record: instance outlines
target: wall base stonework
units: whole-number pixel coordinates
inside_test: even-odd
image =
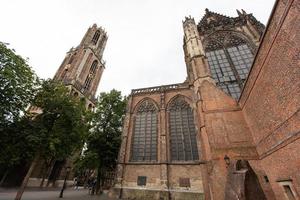
[[[115,187],[110,191],[110,196],[112,197],[131,200],[150,200],[148,199],[155,200],[185,200],[196,200],[194,199],[200,200],[204,200],[204,193],[196,192],[197,191],[181,190],[157,190],[145,188],[119,188]]]

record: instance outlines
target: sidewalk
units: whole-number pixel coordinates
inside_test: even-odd
[[[89,195],[88,193],[88,189],[86,189],[80,188],[79,190],[75,190],[71,188],[66,189],[64,192],[63,198],[59,198],[60,191],[61,190],[57,188],[53,189],[53,188],[50,189],[30,188],[24,191],[23,195],[22,200],[56,200],[60,199],[73,200],[95,200],[93,199],[102,200],[113,200],[115,199],[108,198],[106,194],[105,193],[99,196],[97,195]],[[17,189],[10,189],[0,188],[0,200],[14,200],[15,194],[16,196]]]

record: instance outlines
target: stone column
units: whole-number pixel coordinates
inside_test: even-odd
[[[161,163],[160,167],[161,175],[160,173],[161,185],[161,189],[165,190],[168,189],[168,180],[167,161],[167,151],[166,132],[166,128],[167,130],[166,123],[166,118],[165,99],[165,94],[163,93],[161,93],[161,100],[160,119],[160,139],[159,137],[160,144],[160,163]]]

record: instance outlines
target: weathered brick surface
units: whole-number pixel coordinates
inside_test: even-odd
[[[251,161],[251,164],[261,179],[262,184],[264,189],[271,199],[272,193],[274,193],[277,199],[286,199],[284,190],[278,181],[292,179],[292,189],[299,194],[299,178],[300,158],[298,153],[300,145],[299,139],[300,135],[300,114],[299,110],[300,106],[300,33],[300,19],[299,14],[300,0],[292,1],[279,1],[266,32],[242,95],[240,101],[246,120],[250,128],[260,159],[256,161]],[[262,176],[267,176],[271,182],[266,183]]]
[[[132,96],[129,111],[125,125],[126,145],[122,144],[124,163],[122,170],[126,174],[123,178],[124,183],[134,188],[136,183],[137,174],[147,174],[151,176],[149,184],[145,190],[137,190],[131,194],[138,192],[139,197],[166,198],[159,192],[154,192],[151,188],[157,188],[161,191],[171,191],[171,199],[191,199],[200,198],[221,200],[226,198],[230,192],[236,196],[245,194],[248,189],[257,189],[262,192],[257,196],[269,199],[286,199],[284,188],[280,184],[280,180],[292,180],[292,189],[297,196],[300,192],[300,177],[299,173],[300,163],[299,151],[300,143],[300,111],[300,25],[299,20],[300,0],[278,0],[256,56],[241,97],[237,102],[214,85],[209,73],[207,63],[205,59],[202,41],[206,37],[196,34],[196,27],[192,18],[187,18],[184,23],[185,37],[184,51],[187,64],[188,79],[190,84],[186,89],[178,89],[166,92],[149,92]],[[194,110],[195,121],[200,159],[200,163],[179,163],[175,165],[170,162],[169,148],[168,115],[166,109],[170,100],[179,94],[184,95]],[[155,102],[159,110],[158,153],[158,162],[154,165],[138,165],[130,164],[130,152],[134,114],[136,107],[143,98],[150,98]],[[253,32],[254,26],[248,24],[249,28],[239,27],[235,30],[247,34],[257,45],[259,40],[259,32]],[[192,184],[188,192],[197,191],[201,195],[197,197],[190,193],[184,193],[185,188],[179,188],[179,178],[190,178]],[[246,186],[246,177],[245,169],[252,172],[250,185]],[[240,162],[247,163],[248,168],[242,168]],[[229,164],[224,162],[225,155],[229,157]],[[128,188],[126,195],[131,193]]]

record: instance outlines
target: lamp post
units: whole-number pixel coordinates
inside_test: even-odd
[[[60,193],[59,198],[63,198],[63,193],[66,186],[66,181],[69,175],[71,167],[68,166],[66,169],[66,173],[65,178],[63,184],[63,186]]]
[[[224,157],[225,164],[226,162],[226,166],[227,168],[230,164],[230,159],[226,154]]]

